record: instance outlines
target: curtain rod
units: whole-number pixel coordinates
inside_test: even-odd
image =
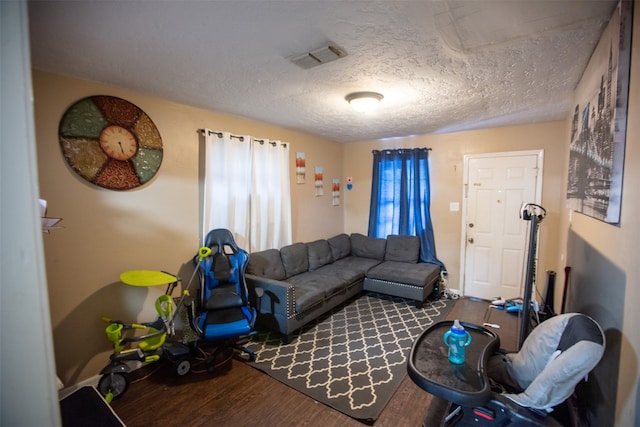
[[[205,133],[209,135],[215,134],[216,135],[220,138],[224,137],[222,132],[214,131],[207,129],[200,129],[199,131],[205,134]],[[241,136],[230,134],[230,138],[235,138],[241,140],[239,141],[244,141],[244,136]]]
[[[217,135],[219,139],[223,137],[223,132],[208,130],[210,129],[199,129],[199,132],[201,132],[204,134],[213,135]],[[230,138],[235,138],[241,140],[239,141],[244,141],[244,136],[239,136],[231,134],[230,133]],[[265,143],[265,139],[252,138],[254,142],[255,141],[261,144],[261,145]],[[277,142],[273,141],[269,141],[269,145],[276,146]],[[281,146],[286,147],[287,143],[282,141]]]
[[[386,149],[372,150],[372,152],[380,152],[384,151],[388,152],[393,151],[404,151],[421,150],[432,151],[432,148],[428,147],[420,147],[418,148],[406,148],[390,149]]]
[[[253,138],[253,140],[261,144],[262,145],[266,142],[264,141],[266,140],[262,139]],[[277,144],[277,142],[275,141],[268,141],[269,144],[275,147]],[[288,146],[287,145],[287,143],[285,142],[281,142],[280,145],[284,147]]]

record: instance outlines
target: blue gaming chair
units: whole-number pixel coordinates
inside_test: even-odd
[[[230,231],[226,229],[213,229],[205,238],[204,246],[211,248],[211,254],[203,258],[196,256],[194,260],[198,273],[200,285],[199,294],[195,307],[191,302],[187,312],[191,326],[203,343],[215,345],[216,349],[207,359],[207,365],[210,372],[214,369],[214,363],[218,357],[228,351],[236,350],[247,355],[250,361],[254,361],[257,357],[251,349],[243,345],[252,334],[257,314],[255,309],[251,305],[245,278],[245,272],[249,257],[246,251],[238,247]]]

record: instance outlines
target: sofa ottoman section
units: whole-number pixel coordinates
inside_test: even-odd
[[[386,261],[367,271],[367,276],[364,281],[364,290],[400,297],[416,300],[416,308],[422,308],[423,303],[434,290],[435,283],[439,280],[440,268],[438,265],[427,263],[418,263],[414,264],[392,261]]]
[[[394,296],[402,297],[416,300],[416,307],[421,308],[425,299],[433,292],[435,283],[439,280],[440,266],[433,264],[419,262],[420,244],[419,238],[415,236],[389,235],[386,240],[386,249],[383,262],[367,271],[363,286],[365,291],[372,291]]]

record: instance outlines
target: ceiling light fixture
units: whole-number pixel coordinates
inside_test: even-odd
[[[374,109],[380,101],[384,98],[382,94],[375,92],[355,92],[349,94],[345,97],[346,101],[356,110],[360,112],[368,112]]]

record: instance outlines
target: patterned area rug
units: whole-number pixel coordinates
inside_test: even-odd
[[[251,365],[289,386],[351,417],[366,423],[374,423],[407,373],[406,364],[409,351],[416,337],[430,325],[445,318],[455,301],[440,300],[427,304],[421,309],[417,309],[414,302],[402,298],[370,293],[334,309],[297,334],[292,335],[291,342],[284,346],[281,342],[281,334],[273,332],[262,332],[253,337],[250,347],[257,353],[257,360]]]

